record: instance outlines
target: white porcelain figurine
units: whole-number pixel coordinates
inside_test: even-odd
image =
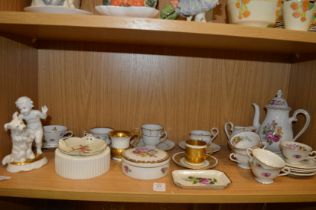
[[[4,165],[8,164],[7,170],[10,172],[28,171],[33,169],[38,168],[46,164],[47,160],[42,154],[42,149],[43,129],[41,119],[46,119],[47,115],[48,108],[45,106],[43,106],[41,111],[33,110],[33,103],[31,99],[25,96],[19,98],[16,102],[16,104],[20,111],[20,113],[16,112],[13,115],[12,120],[4,125],[5,130],[11,130],[12,148],[11,153],[3,158],[2,163]],[[36,156],[32,149],[32,144],[35,140],[36,148]],[[26,124],[22,121],[25,120]]]

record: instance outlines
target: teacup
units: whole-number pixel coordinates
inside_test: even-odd
[[[184,142],[186,143],[185,154],[185,161],[187,164],[198,165],[203,164],[206,159],[207,156],[206,151],[207,145],[205,141],[199,140],[191,140],[191,139]]]
[[[240,132],[234,135],[230,138],[229,143],[232,149],[244,149],[258,147],[261,143],[260,137],[257,133],[248,131],[244,132]]]
[[[254,149],[249,148],[247,151],[250,159],[250,165],[253,175],[254,173],[255,179],[256,181],[263,184],[269,184],[273,183],[274,179],[279,176],[284,176],[289,174],[290,172],[290,168],[286,167],[285,168],[285,163],[283,159],[281,158],[276,154],[270,151],[263,149],[258,148]]]
[[[247,132],[245,131],[255,132],[256,130],[257,129],[253,126],[237,126],[233,124],[233,123],[229,121],[224,124],[224,130],[228,140],[232,137],[231,136],[235,135],[241,132]]]
[[[229,156],[230,160],[237,163],[240,168],[246,169],[250,169],[249,162],[249,158],[247,154],[231,153]]]
[[[120,130],[114,130],[110,132],[109,135],[111,142],[111,154],[113,159],[117,160],[121,160],[123,152],[130,147],[130,143],[133,138],[137,136],[132,133],[132,132]]]
[[[61,6],[69,8],[79,8],[80,4],[80,0],[32,0],[32,2],[31,6]]]
[[[307,31],[311,24],[312,23],[315,10],[316,7],[314,1],[306,0],[286,0],[285,2],[284,0],[283,10],[283,14],[285,27],[286,29],[303,31]]]
[[[213,128],[209,130],[211,131],[203,130],[192,130],[190,133],[190,139],[193,140],[201,140],[207,143],[208,144],[212,143],[213,140],[217,137],[219,132],[218,128]]]
[[[316,161],[316,151],[312,151],[312,148],[309,146],[305,144],[292,141],[281,141],[280,145],[282,153],[286,159],[286,162],[291,163],[298,163],[304,160],[309,159],[315,159]]]
[[[111,128],[91,128],[89,132],[96,138],[103,139],[109,146],[111,142],[110,143],[109,133],[114,130]]]
[[[163,126],[159,124],[143,124],[141,128],[141,138],[145,146],[151,147],[155,147],[160,143],[166,140],[167,138],[167,133]]]
[[[67,127],[60,125],[49,125],[43,127],[44,131],[44,138],[43,147],[46,148],[54,148],[58,147],[59,138],[60,139],[66,137],[71,137],[73,134],[73,132],[68,130]]]

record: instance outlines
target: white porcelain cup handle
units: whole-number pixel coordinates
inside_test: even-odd
[[[267,149],[265,148],[269,145],[268,144],[267,142],[261,142],[261,146],[263,146],[259,148],[263,149]]]
[[[253,149],[251,148],[247,148],[247,151],[246,149],[248,157],[251,159],[253,158],[253,154],[252,153]]]
[[[64,137],[62,138],[68,137],[66,138],[71,137],[73,136],[73,132],[70,130],[68,130],[64,132],[62,136]]]
[[[228,140],[229,140],[231,135],[233,131],[234,124],[231,122],[226,122],[224,126],[225,133],[226,135]]]
[[[291,171],[289,167],[286,167],[282,168],[282,169],[279,174],[278,176],[284,176],[288,175]]]
[[[167,132],[163,127],[163,130],[160,138],[160,142],[162,142],[166,140],[167,140],[168,136]]]
[[[316,151],[311,151],[313,152],[310,152],[307,158],[308,159],[315,159],[316,161]]]
[[[238,161],[236,157],[236,154],[234,153],[230,153],[229,158],[231,161],[239,163],[238,162]]]
[[[293,115],[290,119],[290,123],[298,121],[297,120],[297,115],[300,114],[304,115],[305,117],[305,123],[303,127],[293,139],[295,141],[303,134],[308,127],[310,123],[310,115],[306,110],[302,109],[300,109],[296,110],[293,114]]]
[[[210,130],[211,136],[210,135],[211,138],[209,142],[209,144],[213,142],[213,140],[217,137],[219,133],[219,129],[214,127],[215,128],[211,128]]]

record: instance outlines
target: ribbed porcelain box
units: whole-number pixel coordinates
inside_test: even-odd
[[[62,153],[59,149],[55,149],[55,169],[57,174],[65,178],[72,179],[88,179],[96,177],[101,175],[105,173],[109,170],[110,166],[110,150],[108,146],[104,151],[98,154],[89,156],[73,156]]]

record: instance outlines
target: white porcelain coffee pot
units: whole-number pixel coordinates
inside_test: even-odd
[[[284,98],[281,90],[278,90],[276,95],[270,102],[266,107],[267,114],[264,120],[260,126],[259,120],[260,116],[260,109],[258,105],[254,103],[253,105],[255,108],[255,114],[253,124],[253,126],[257,128],[257,131],[260,136],[262,141],[267,143],[267,149],[271,151],[276,153],[280,153],[280,145],[279,147],[280,142],[284,140],[295,141],[305,132],[310,123],[310,116],[308,112],[302,109],[299,109],[294,112],[292,117],[289,117],[289,113],[291,109]],[[297,114],[301,114],[305,116],[305,124],[301,130],[297,134],[293,139],[292,123],[297,121]]]

